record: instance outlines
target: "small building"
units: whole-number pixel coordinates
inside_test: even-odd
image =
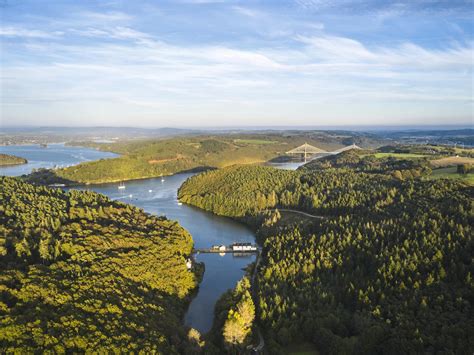
[[[256,246],[251,244],[252,243],[235,243],[231,245],[233,251],[256,251],[257,249],[257,247]]]
[[[215,251],[222,251],[220,252],[224,251],[224,253],[227,249],[228,248],[224,245],[213,245],[211,249]]]
[[[186,266],[189,271],[192,267],[192,261],[189,257],[186,261]]]

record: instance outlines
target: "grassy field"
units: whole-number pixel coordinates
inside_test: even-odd
[[[464,157],[445,157],[447,158],[443,158],[430,161],[430,164],[434,167],[439,168],[446,167],[455,166],[459,164],[470,164],[474,165],[474,158]]]
[[[431,175],[427,178],[432,179],[444,179],[442,178],[450,179],[454,179],[462,181],[470,185],[474,185],[474,173],[464,174],[458,174],[457,171],[457,167],[443,167],[445,168],[441,168],[435,169],[433,170]]]
[[[474,153],[474,149],[470,148],[454,148],[454,150],[456,153],[457,154],[470,154]]]

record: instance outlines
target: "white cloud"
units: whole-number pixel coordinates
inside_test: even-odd
[[[86,11],[79,13],[79,17],[83,19],[87,19],[91,21],[104,23],[117,22],[130,21],[133,17],[123,12],[114,11],[108,12],[98,12]]]
[[[358,112],[369,111],[376,105],[390,104],[411,105],[406,110],[420,114],[422,106],[432,113],[437,113],[442,103],[453,108],[453,115],[466,114],[457,105],[466,102],[472,94],[472,42],[454,43],[437,49],[427,48],[407,41],[376,45],[352,38],[326,34],[323,22],[301,23],[298,29],[307,35],[294,35],[296,31],[289,25],[274,35],[282,39],[268,41],[267,37],[250,43],[237,40],[217,43],[199,42],[183,43],[171,36],[165,40],[158,34],[138,30],[134,24],[134,18],[123,13],[112,12],[101,14],[81,12],[76,22],[70,21],[62,32],[29,30],[18,27],[7,27],[0,30],[2,36],[30,38],[26,43],[8,44],[7,51],[13,50],[13,46],[24,54],[21,62],[17,60],[4,63],[0,78],[3,90],[1,101],[6,103],[4,113],[8,118],[40,113],[44,116],[61,117],[97,116],[94,110],[99,110],[112,119],[158,114],[183,117],[199,114],[218,117],[223,114],[248,115],[282,117],[300,114],[306,118],[321,113],[328,117],[345,114],[352,116],[351,107],[361,105]],[[252,18],[260,15],[246,8],[233,6],[233,10]],[[38,39],[60,37],[57,41],[42,41]],[[29,106],[29,112],[14,109]],[[269,28],[280,29],[271,22]]]
[[[233,6],[232,9],[236,12],[240,14],[248,17],[255,18],[262,16],[263,14],[262,12],[255,9],[252,9],[247,7],[237,6]]]
[[[414,69],[423,71],[432,68],[446,68],[455,69],[461,67],[472,67],[473,49],[472,42],[462,46],[458,45],[440,50],[426,49],[417,45],[408,42],[390,47],[381,47],[369,48],[360,42],[354,39],[325,35],[327,36],[309,37],[299,36],[295,39],[307,45],[308,56],[314,59],[329,63],[345,65],[349,63],[357,64],[364,63],[367,65],[377,65],[387,67],[402,67],[406,70]]]
[[[63,32],[59,31],[49,32],[38,30],[29,29],[18,27],[8,26],[10,27],[0,27],[0,36],[11,37],[18,37],[44,39],[56,38],[63,35]]]
[[[325,29],[325,27],[324,23],[318,22],[315,22],[311,23],[307,23],[306,26],[313,29],[320,31],[321,31]]]

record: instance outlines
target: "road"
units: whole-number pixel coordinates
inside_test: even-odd
[[[260,248],[257,257],[251,279],[252,291],[252,295],[254,302],[256,301],[255,286],[254,288],[255,283],[255,279],[261,257],[261,250]],[[252,350],[258,353],[262,352],[265,345],[264,339],[258,325],[256,325],[256,329],[259,339],[259,344],[253,347]],[[308,213],[297,210],[287,209],[269,209],[271,212],[276,210],[284,212],[290,212],[300,214],[310,218],[323,219],[323,216],[312,215]]]
[[[255,264],[251,279],[252,295],[253,301],[254,299],[254,304],[256,304],[256,300],[255,287],[254,288],[255,283],[255,279],[257,272],[258,267],[261,259],[261,250],[259,250],[255,263]],[[262,352],[265,345],[264,339],[260,330],[257,324],[256,323],[256,328],[259,339],[259,344],[253,347],[252,350],[258,353]]]
[[[269,211],[275,211],[277,210],[283,212],[290,212],[300,214],[310,218],[324,219],[325,218],[324,216],[312,215],[308,213],[297,210],[289,209],[269,209]]]

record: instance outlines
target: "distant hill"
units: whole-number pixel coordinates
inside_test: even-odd
[[[467,129],[445,130],[420,130],[392,131],[378,132],[378,134],[381,138],[388,139],[404,143],[418,143],[433,144],[456,145],[462,145],[472,147],[474,146],[474,129],[466,128]]]
[[[122,154],[119,158],[103,160],[85,163],[56,171],[57,175],[67,180],[84,183],[92,183],[113,182],[166,175],[193,170],[199,170],[213,168],[220,168],[236,164],[246,164],[263,163],[281,156],[285,156],[285,152],[306,142],[326,150],[337,149],[343,147],[341,143],[346,137],[326,135],[314,137],[303,134],[290,136],[275,134],[230,134],[189,136],[164,139],[130,140],[121,142],[105,143],[80,143],[96,148]]]
[[[35,137],[38,139],[49,137],[54,140],[60,137],[67,140],[76,139],[111,138],[133,138],[156,137],[168,137],[180,135],[196,134],[200,132],[199,130],[190,129],[170,128],[167,127],[152,129],[132,127],[112,127],[97,127],[41,127],[19,128],[2,128],[1,133],[5,135],[11,135]]]

